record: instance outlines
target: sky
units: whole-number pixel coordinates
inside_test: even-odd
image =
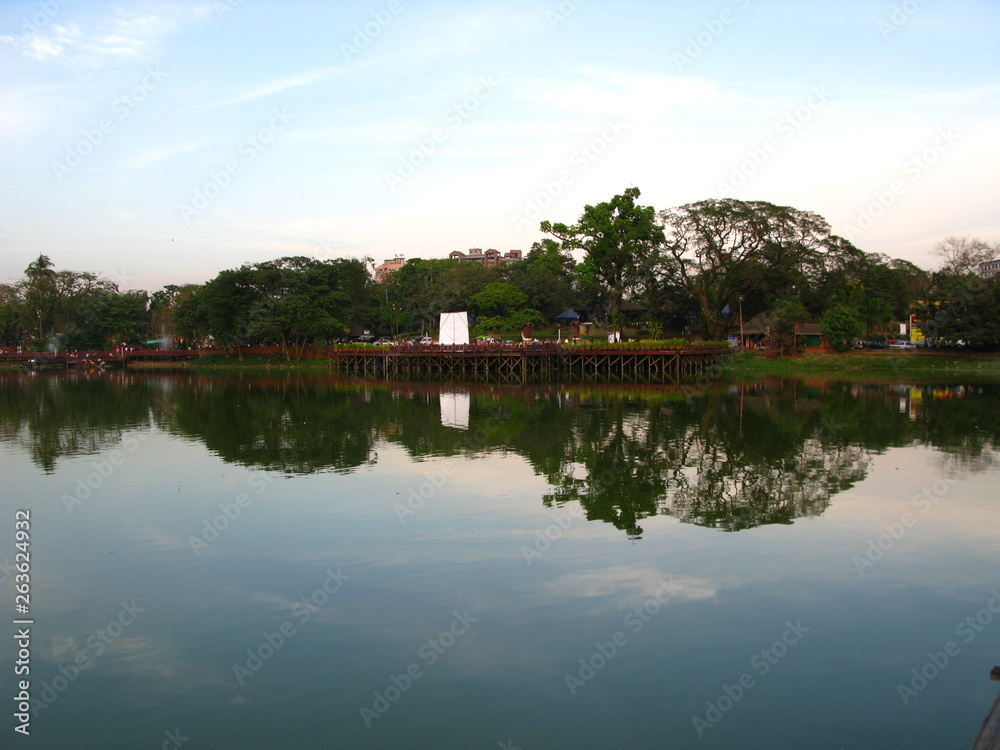
[[[1,0],[0,13],[0,284],[16,280],[40,253],[61,269],[100,272],[127,290],[206,281],[224,269],[286,256],[439,258],[470,247],[529,250],[543,221],[574,223],[587,205],[607,201],[632,185],[641,189],[640,203],[664,209],[711,198],[761,200],[817,213],[862,249],[937,268],[931,248],[949,234],[1000,242],[1000,1],[989,0],[842,0],[836,3],[772,0],[700,2],[619,0],[356,2]]]

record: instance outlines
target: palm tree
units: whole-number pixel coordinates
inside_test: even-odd
[[[37,315],[39,329],[38,334],[40,339],[44,334],[45,322],[53,326],[57,304],[56,286],[55,282],[56,274],[49,256],[41,255],[25,269],[25,296],[29,309],[33,308]]]

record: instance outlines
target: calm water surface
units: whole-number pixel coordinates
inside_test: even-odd
[[[14,511],[31,510],[31,740],[32,748],[466,748],[966,748],[997,693],[987,674],[1000,659],[999,388],[996,384],[864,384],[778,380],[672,387],[353,384],[321,377],[5,373],[0,376],[0,466],[4,480],[0,588],[13,621]],[[8,701],[5,735],[12,736],[15,653],[9,637],[0,659]]]

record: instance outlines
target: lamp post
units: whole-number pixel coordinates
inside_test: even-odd
[[[739,305],[740,334],[740,347],[745,348],[744,333],[743,319],[742,306],[742,302],[744,298],[744,294],[739,294],[737,297]]]

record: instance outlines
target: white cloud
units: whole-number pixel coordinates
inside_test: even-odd
[[[658,594],[679,601],[710,599],[717,596],[721,584],[707,579],[672,575],[653,568],[621,565],[595,570],[582,570],[565,574],[547,583],[539,584],[539,588],[546,590],[552,598],[609,599],[604,605],[623,610]]]
[[[36,60],[43,61],[61,54],[63,47],[56,39],[48,39],[35,36],[23,36],[1,35],[0,42],[12,46],[17,50]]]
[[[62,57],[72,58],[76,62],[84,61],[92,65],[99,65],[110,61],[144,59],[152,56],[164,38],[181,26],[205,16],[204,8],[185,9],[167,5],[154,12],[131,14],[121,10],[113,17],[82,19],[66,24],[51,22],[36,26],[32,33],[16,36],[8,35],[0,36],[0,41],[10,45],[32,58],[43,62]]]

